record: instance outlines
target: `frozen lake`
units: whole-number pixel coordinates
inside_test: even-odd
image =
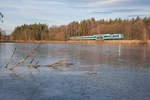
[[[53,63],[61,59],[66,58],[68,63],[72,63],[72,67],[62,67],[58,70],[42,66],[39,67],[38,70],[33,68],[27,68],[26,65],[30,62],[31,58],[24,63],[20,65],[12,71],[7,70],[3,68],[5,64],[7,64],[9,59],[15,47],[16,51],[13,60],[9,66],[10,67],[17,62],[23,58],[31,50],[39,44],[33,43],[0,43],[0,100],[150,100],[150,47],[147,45],[121,45],[99,44],[95,45],[63,44],[49,44],[45,43],[41,44],[39,49],[35,52],[38,56],[34,63],[38,61],[40,65],[45,65]]]

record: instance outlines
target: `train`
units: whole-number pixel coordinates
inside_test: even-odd
[[[86,36],[76,36],[70,37],[70,40],[119,40],[124,38],[124,35],[122,34],[96,34],[98,35]]]
[[[123,39],[124,37],[124,35],[122,34],[102,34],[101,37],[103,40],[111,40],[116,39],[114,40],[119,39]]]

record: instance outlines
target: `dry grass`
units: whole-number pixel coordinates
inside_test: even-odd
[[[76,44],[143,44],[143,41],[139,40],[75,40],[61,41],[53,41],[39,40],[41,41],[33,40],[26,40],[28,41],[22,40],[10,40],[8,41],[0,40],[0,42],[7,42],[22,43],[61,43]],[[147,43],[150,44],[150,40],[148,40]]]

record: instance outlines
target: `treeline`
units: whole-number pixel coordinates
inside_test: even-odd
[[[120,33],[124,34],[125,38],[123,39],[128,40],[145,40],[150,38],[150,17],[140,18],[141,17],[137,17],[135,18],[129,19],[125,19],[117,18],[113,20],[112,19],[108,20],[96,20],[93,18],[85,20],[79,21],[81,22],[74,21],[70,23],[67,25],[57,26],[53,26],[49,28],[48,27],[46,24],[40,24],[24,25],[16,27],[14,31],[12,32],[11,37],[15,40],[67,40],[72,36],[79,36],[90,35],[99,34],[116,33]]]
[[[48,26],[44,24],[39,24],[25,25],[24,23],[24,25],[16,27],[12,34],[10,35],[12,36],[14,40],[46,40],[48,35],[48,30],[49,32]]]

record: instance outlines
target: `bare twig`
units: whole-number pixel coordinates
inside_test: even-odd
[[[39,62],[38,60],[35,64],[35,65],[32,66],[37,69],[40,65],[39,66]]]
[[[30,53],[17,63],[10,68],[9,70],[12,70],[16,67],[22,63],[31,56],[32,56],[32,55],[40,46],[39,44],[37,47],[33,49]]]
[[[50,67],[57,71],[65,71],[62,69],[60,69],[54,66]]]
[[[49,67],[53,66],[57,64],[59,64],[65,61],[67,59],[62,59],[54,63],[46,65]]]
[[[58,71],[65,71],[61,69],[60,69],[55,66],[54,65],[63,63],[66,59],[62,59],[54,63],[50,64],[47,65],[47,66],[52,68]]]
[[[32,58],[29,64],[27,64],[27,68],[28,66],[29,68],[37,56],[36,53],[33,57],[32,55]]]
[[[16,51],[16,48],[15,48],[10,58],[9,58],[8,62],[5,66],[5,68],[8,68],[8,66],[12,60],[14,55]]]

